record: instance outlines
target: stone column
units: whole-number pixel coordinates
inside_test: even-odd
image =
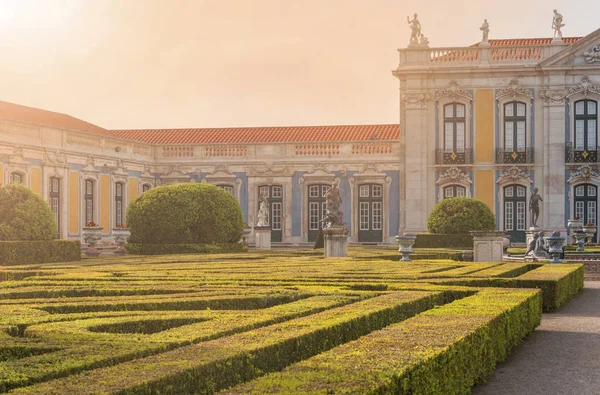
[[[539,182],[543,170],[543,201],[541,219],[541,225],[545,231],[551,233],[555,231],[565,232],[565,206],[566,202],[565,157],[565,100],[554,100],[546,98],[543,105],[543,144],[536,144],[536,163],[535,182]]]

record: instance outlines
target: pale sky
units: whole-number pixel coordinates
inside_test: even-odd
[[[398,84],[390,71],[397,66],[397,49],[407,45],[411,33],[405,17],[417,13],[431,46],[466,46],[480,41],[479,27],[486,17],[491,27],[490,38],[551,37],[552,10],[556,7],[565,19],[564,37],[586,35],[599,28],[600,1],[516,0],[472,1],[444,0],[63,0],[0,0],[0,100],[66,113],[109,129],[391,123],[398,122]]]

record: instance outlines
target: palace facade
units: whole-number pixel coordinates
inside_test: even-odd
[[[333,181],[339,185],[352,243],[390,244],[398,233],[425,231],[427,216],[440,199],[469,195],[482,200],[496,213],[498,229],[511,233],[514,241],[523,241],[531,219],[526,205],[535,184],[543,200],[539,225],[548,231],[565,231],[567,219],[577,215],[594,224],[598,221],[598,190],[600,186],[598,138],[598,105],[600,101],[600,29],[583,38],[493,40],[466,47],[430,48],[427,42],[399,50],[400,62],[393,74],[400,82],[399,124],[382,125],[148,130],[110,130],[61,114],[0,101],[0,183],[20,182],[47,199],[57,220],[61,238],[81,238],[81,228],[91,221],[104,227],[105,242],[110,242],[113,228],[125,223],[126,207],[133,198],[154,186],[185,182],[206,182],[222,187],[237,198],[248,225],[255,225],[259,193],[267,194],[271,203],[272,243],[302,246],[316,239],[324,209],[324,192]]]

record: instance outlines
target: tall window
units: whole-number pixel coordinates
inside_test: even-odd
[[[263,195],[267,198],[271,210],[269,219],[271,227],[271,242],[282,242],[283,228],[282,224],[283,218],[283,187],[279,186],[260,186],[258,192],[258,204],[260,204],[260,196]],[[258,205],[257,210],[261,207]]]
[[[580,100],[575,103],[575,150],[582,151],[597,151],[597,102],[590,100]]]
[[[151,189],[151,185],[148,184],[144,184],[142,187],[142,192],[145,192]]]
[[[85,223],[86,225],[93,221],[94,213],[94,182],[90,180],[85,180],[85,197],[84,195],[85,202]]]
[[[123,217],[123,195],[124,183],[116,183],[115,186],[115,225],[118,227],[124,225]]]
[[[444,106],[444,152],[465,152],[465,107],[463,104],[454,103]]]
[[[20,173],[11,173],[10,176],[10,182],[12,183],[23,184],[23,175]]]
[[[60,196],[60,179],[55,177],[51,177],[49,184],[49,197],[48,202],[51,208],[51,210],[54,215],[57,225],[60,231],[60,212],[59,208]]]
[[[443,191],[444,193],[444,199],[458,197],[465,197],[466,195],[466,188],[460,185],[451,185],[444,187]]]
[[[504,145],[505,151],[516,152],[521,152],[525,151],[526,145],[526,104],[521,102],[511,102],[504,105]]]
[[[234,188],[232,186],[228,185],[216,185],[232,195],[234,195]]]

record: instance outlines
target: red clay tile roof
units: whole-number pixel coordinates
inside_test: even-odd
[[[112,135],[108,130],[68,115],[16,104],[7,102],[0,101],[0,118],[7,119],[41,125],[64,129],[91,132],[106,135]]]
[[[190,144],[213,143],[259,143],[288,142],[351,141],[386,140],[398,140],[400,136],[400,129],[398,124],[382,124],[380,125],[349,125],[325,126],[260,127],[228,128],[176,129],[124,130],[110,130],[114,135],[121,138],[155,144]]]
[[[490,39],[489,43],[492,47],[509,46],[518,46],[541,45],[550,45],[553,38],[528,38],[526,39]],[[563,42],[567,44],[572,44],[579,41],[584,37],[563,37]],[[475,44],[471,46],[478,47],[480,43]]]

